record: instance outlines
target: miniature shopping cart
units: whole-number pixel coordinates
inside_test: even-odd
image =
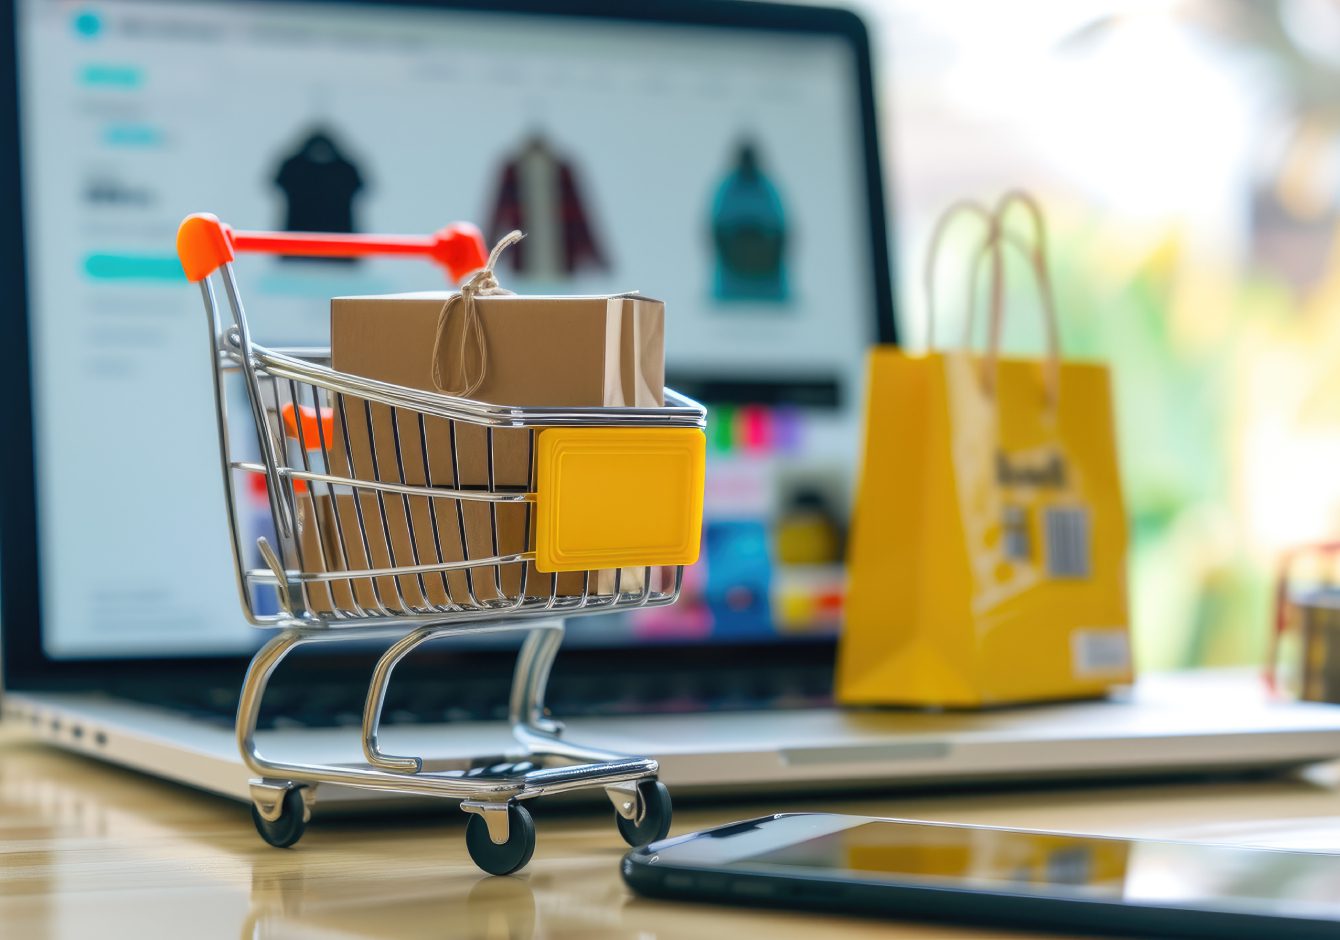
[[[302,837],[320,783],[457,799],[468,814],[466,846],[478,866],[496,875],[524,867],[535,848],[534,825],[521,800],[598,785],[613,801],[618,829],[629,844],[640,845],[666,836],[672,808],[655,760],[573,745],[542,703],[551,666],[562,639],[564,617],[670,604],[679,596],[684,565],[695,560],[700,539],[704,454],[704,407],[667,389],[664,407],[538,408],[486,404],[333,371],[327,350],[282,350],[253,343],[232,266],[236,251],[317,256],[409,255],[431,258],[456,279],[485,265],[482,239],[472,226],[454,226],[424,238],[236,232],[209,214],[185,218],[178,232],[178,252],[188,279],[200,285],[208,318],[225,494],[242,606],[251,624],[279,631],[254,655],[241,691],[235,731],[243,759],[259,777],[251,782],[254,823],[266,843],[286,848]],[[426,641],[451,634],[525,630],[508,707],[517,752],[463,763],[383,752],[377,736],[388,683],[397,664]],[[305,644],[376,638],[392,641],[373,669],[362,720],[363,764],[293,763],[260,754],[255,738],[261,702],[272,674],[289,653]],[[526,486],[504,485],[494,475],[495,438],[524,437],[530,473]],[[468,431],[487,445],[487,486],[465,485],[456,465],[456,439]],[[452,445],[451,486],[434,485],[427,438],[446,429]],[[257,498],[263,478],[266,527],[252,555],[245,501]],[[230,427],[227,407],[237,384],[243,386],[255,435]],[[363,428],[365,445],[379,448],[370,473],[356,471],[350,428]],[[524,536],[518,551],[501,550],[499,518],[520,515]],[[389,552],[396,525],[413,529],[404,540],[414,557]],[[316,511],[340,500],[350,512]],[[216,296],[217,281],[228,301],[225,314]]]

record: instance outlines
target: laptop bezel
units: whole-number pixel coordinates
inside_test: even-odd
[[[249,656],[122,658],[118,657],[50,658],[42,645],[41,586],[37,512],[38,496],[28,320],[16,9],[17,0],[0,0],[0,47],[6,64],[0,71],[0,203],[14,207],[0,222],[0,304],[11,313],[11,328],[0,347],[0,407],[11,455],[0,467],[0,679],[11,690],[96,688],[110,677],[133,682],[163,679],[237,683]],[[862,18],[844,9],[730,0],[648,0],[635,5],[609,0],[395,0],[398,7],[486,12],[502,15],[537,15],[836,36],[849,43],[854,57],[867,203],[872,297],[871,338],[885,344],[896,341],[895,306],[891,275],[891,251],[874,95],[874,66],[869,36]],[[827,666],[834,654],[832,637],[736,643],[656,646],[657,668],[711,672]],[[576,646],[564,650],[561,669],[596,673],[625,666],[638,649]],[[467,660],[472,674],[506,675],[513,654],[506,651],[453,652],[446,643],[438,654],[459,668]],[[327,664],[334,673],[350,662],[349,655],[338,651],[308,665]],[[288,3],[370,5],[367,0],[283,0]]]

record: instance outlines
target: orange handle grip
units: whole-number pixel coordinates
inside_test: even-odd
[[[235,231],[210,213],[195,213],[183,220],[177,234],[177,250],[188,280],[197,282],[206,278],[222,265],[233,261],[236,252],[251,252],[319,257],[420,256],[439,264],[455,283],[486,265],[487,253],[482,232],[472,223],[457,222],[427,236],[411,236]]]
[[[333,439],[333,410],[322,406],[319,412],[310,406],[302,405],[296,407],[290,402],[284,404],[281,410],[281,419],[288,437],[298,440],[306,450],[316,450],[321,448],[323,441],[329,444]]]

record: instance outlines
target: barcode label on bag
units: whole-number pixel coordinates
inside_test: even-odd
[[[1071,639],[1072,643],[1073,673],[1078,677],[1088,677],[1106,675],[1122,675],[1129,672],[1131,665],[1131,652],[1128,632],[1123,628],[1090,628],[1073,631]]]
[[[1047,572],[1053,578],[1087,578],[1091,572],[1089,513],[1085,508],[1070,507],[1066,508],[1048,508],[1044,515],[1044,525]]]

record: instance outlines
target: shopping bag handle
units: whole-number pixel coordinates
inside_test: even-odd
[[[467,222],[453,223],[428,236],[276,232],[235,230],[210,213],[195,213],[185,218],[178,229],[177,250],[186,276],[192,283],[204,280],[224,264],[231,263],[238,252],[247,252],[317,257],[420,256],[439,264],[454,283],[485,265],[487,254],[482,233],[477,226]]]
[[[1004,315],[1003,254],[999,249],[1006,236],[1005,218],[1015,205],[1025,208],[1032,221],[1033,237],[1031,242],[1025,242],[1012,235],[1008,240],[1024,249],[1036,281],[1044,322],[1047,350],[1046,381],[1048,404],[1055,405],[1059,396],[1060,349],[1058,320],[1046,252],[1046,226],[1043,212],[1036,199],[1022,190],[1010,190],[998,202],[994,217],[996,225],[994,236],[992,301],[987,352],[983,362],[983,378],[989,393],[993,393],[996,376],[995,364],[999,356]],[[973,326],[971,316],[967,327]]]
[[[935,277],[939,252],[949,226],[961,215],[970,214],[979,217],[987,227],[987,233],[978,249],[978,257],[993,244],[998,227],[998,221],[993,213],[977,201],[964,199],[951,204],[939,217],[932,232],[923,271],[924,290],[927,309],[926,333],[928,350],[935,350],[935,327],[938,317],[936,307]],[[970,285],[975,288],[976,280],[975,275]]]
[[[981,244],[973,260],[969,283],[975,286],[979,278],[982,263],[989,257],[998,262],[993,267],[992,309],[1003,304],[1003,294],[1002,259],[997,258],[998,248],[1002,243],[1012,245],[1032,267],[1032,245],[1017,234],[998,227],[993,235]],[[973,346],[977,315],[977,297],[974,289],[970,294],[967,316],[965,320],[961,343],[965,349]],[[996,317],[989,312],[988,329]]]
[[[929,348],[934,348],[934,327],[936,319],[934,280],[938,253],[949,225],[961,214],[971,213],[985,221],[987,230],[975,254],[970,275],[970,304],[962,344],[965,349],[971,347],[976,309],[976,285],[983,259],[990,256],[992,278],[988,344],[982,363],[982,377],[984,389],[988,395],[994,395],[1004,313],[1004,283],[1003,244],[1011,244],[1023,253],[1034,273],[1040,297],[1047,343],[1046,392],[1048,405],[1054,406],[1058,399],[1060,362],[1058,320],[1046,256],[1046,228],[1042,211],[1035,198],[1021,190],[1011,190],[1000,199],[993,212],[975,201],[963,200],[954,204],[941,215],[933,231],[924,274],[928,314],[927,335]],[[1005,229],[1005,217],[1016,204],[1028,210],[1033,223],[1033,238],[1029,241]]]

